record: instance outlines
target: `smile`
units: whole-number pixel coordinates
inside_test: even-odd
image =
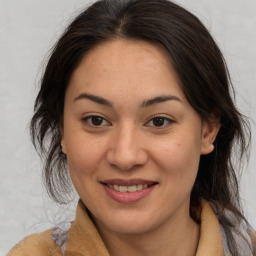
[[[148,196],[158,183],[156,182],[149,181],[143,180],[108,180],[110,181],[99,182],[102,184],[105,191],[108,196],[115,201],[122,204],[133,203],[137,202],[144,198]]]
[[[143,184],[128,186],[121,186],[114,184],[116,185],[107,184],[108,187],[117,191],[122,192],[120,193],[128,192],[132,192],[141,191],[141,190],[146,188],[152,185],[148,184]]]

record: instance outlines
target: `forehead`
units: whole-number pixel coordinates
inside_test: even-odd
[[[108,64],[113,62],[113,64],[118,63],[116,62],[121,62],[128,65],[132,62],[136,61],[139,64],[143,63],[144,64],[153,65],[157,62],[161,63],[168,66],[170,69],[171,62],[168,55],[167,51],[161,45],[149,43],[150,42],[136,40],[122,39],[113,39],[115,40],[110,40],[100,44],[95,47],[91,50],[84,56],[84,60],[93,64],[96,60],[98,64],[104,65],[107,58]]]
[[[145,89],[153,94],[161,89],[163,93],[167,93],[171,90],[179,94],[179,97],[184,96],[180,89],[179,80],[171,62],[169,55],[165,49],[159,45],[152,44],[144,41],[139,41],[119,39],[108,41],[98,45],[87,53],[73,73],[70,82],[70,86],[72,89],[81,90],[87,89],[95,91],[108,89],[109,94],[113,88],[129,92],[134,91],[138,93],[146,93]]]

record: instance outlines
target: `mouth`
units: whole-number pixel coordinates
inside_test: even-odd
[[[123,193],[128,192],[132,193],[138,191],[140,191],[149,187],[152,186],[156,185],[156,183],[152,184],[141,184],[128,186],[124,186],[115,184],[114,185],[110,184],[101,183],[104,185],[116,191]]]
[[[158,182],[149,181],[145,180],[121,180],[117,179],[119,180],[108,180],[100,182],[107,194],[108,195],[114,200],[120,203],[133,203],[138,201],[146,197],[155,188],[158,183]]]

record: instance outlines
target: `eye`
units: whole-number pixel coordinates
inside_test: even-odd
[[[110,124],[107,120],[100,116],[92,115],[94,116],[89,116],[85,117],[82,119],[83,123],[90,125],[88,126],[96,127],[109,126]]]
[[[150,120],[146,125],[149,126],[159,128],[163,128],[169,125],[174,122],[174,121],[168,118],[161,116],[156,116]]]

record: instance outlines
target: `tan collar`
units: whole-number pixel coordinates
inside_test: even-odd
[[[65,256],[84,256],[82,255],[91,256],[110,256],[95,226],[92,221],[88,215],[85,207],[81,200],[80,200],[77,208],[75,221],[73,222],[69,231],[69,237],[67,242],[67,246],[65,252]]]
[[[224,252],[222,240],[221,235],[220,226],[215,214],[214,213],[211,206],[210,205],[207,201],[203,200],[201,201],[202,207],[201,219],[200,236],[198,248],[196,255],[197,256],[224,256]]]
[[[76,218],[71,227],[69,231],[69,237],[67,243],[67,247],[65,253],[66,256],[72,255],[76,256],[80,255],[93,256],[110,256],[95,226],[86,211],[86,209],[81,200],[78,205],[76,214]],[[224,256],[222,241],[221,237],[221,233],[218,221],[209,203],[203,200],[202,203],[201,224],[200,237],[198,249],[196,256]]]

